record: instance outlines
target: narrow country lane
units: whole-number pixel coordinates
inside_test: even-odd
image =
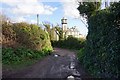
[[[75,52],[70,51],[65,49],[56,48],[55,47],[54,52],[52,55],[48,56],[42,60],[39,61],[35,64],[30,66],[23,70],[19,71],[15,73],[13,73],[5,77],[12,78],[67,78],[67,77],[72,75],[73,76],[79,79],[82,78],[87,78],[91,76],[88,76],[80,64],[78,64],[78,61],[76,57]]]

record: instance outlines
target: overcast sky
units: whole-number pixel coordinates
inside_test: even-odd
[[[87,29],[85,24],[80,20],[81,16],[79,15],[79,11],[77,10],[78,6],[79,6],[77,2],[76,1],[78,0],[48,0],[50,1],[46,0],[0,0],[0,12],[1,10],[3,15],[4,14],[8,17],[14,22],[22,22],[22,21],[30,23],[34,23],[36,24],[37,22],[36,15],[39,14],[40,24],[43,22],[47,22],[46,21],[51,23],[55,25],[56,24],[61,24],[61,18],[66,17],[68,20],[68,25],[69,29],[71,27],[77,26],[77,27],[81,34],[86,35],[87,35],[88,30]]]

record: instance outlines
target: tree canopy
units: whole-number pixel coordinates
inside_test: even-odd
[[[83,17],[89,18],[91,15],[95,13],[95,11],[99,10],[101,5],[101,2],[79,2],[79,6],[78,9],[80,13]]]

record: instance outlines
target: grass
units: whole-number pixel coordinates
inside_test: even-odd
[[[32,65],[33,64],[37,62],[38,60],[43,59],[43,58],[51,53],[52,52],[48,50],[47,52],[46,50],[40,51],[32,50],[24,48],[19,48],[15,49],[11,48],[3,48],[2,51],[2,61],[3,67],[14,69],[17,69]]]

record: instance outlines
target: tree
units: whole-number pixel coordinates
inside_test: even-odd
[[[59,36],[59,40],[63,40],[63,32],[62,28],[58,27],[60,26],[58,25],[55,26],[55,31],[58,35]]]
[[[55,39],[54,35],[55,37],[55,27],[52,27],[50,33],[50,37],[51,41],[54,41]],[[52,24],[52,26],[53,26],[53,25]]]
[[[80,13],[83,17],[89,18],[93,13],[94,15],[94,12],[98,10],[100,8],[101,2],[79,2],[79,6],[78,9]]]
[[[37,25],[24,23],[23,22],[21,23],[15,23],[14,26],[14,30],[16,33],[17,42],[23,46],[31,49],[37,50],[41,50],[47,47],[48,48],[52,49],[49,36],[46,32],[39,27]]]
[[[0,27],[0,31],[3,35],[3,40],[7,41],[11,40],[15,40],[16,35],[13,29],[13,25],[8,22],[9,21],[11,20],[6,16],[4,15],[0,15],[0,19],[2,20],[0,23],[2,27]]]
[[[28,45],[33,45],[31,44],[30,44],[30,40],[29,35],[30,37],[30,31],[31,29],[29,24],[21,22],[22,23],[14,23],[13,26],[13,30],[15,31],[16,35],[16,42],[22,45],[23,46],[27,47],[27,46],[31,47]]]
[[[46,27],[45,28],[50,35],[50,29],[51,31],[50,27],[51,27],[50,23],[45,22],[42,24]]]
[[[8,17],[2,14],[0,14],[0,19],[1,21],[0,22],[5,23],[3,22],[7,22],[7,20],[10,20]]]
[[[54,37],[55,33],[54,35],[55,29],[53,26],[54,25],[49,24],[51,23],[44,22],[43,25],[44,25],[47,32],[48,32],[50,39],[50,40],[54,40]],[[52,29],[51,27],[52,26]]]

